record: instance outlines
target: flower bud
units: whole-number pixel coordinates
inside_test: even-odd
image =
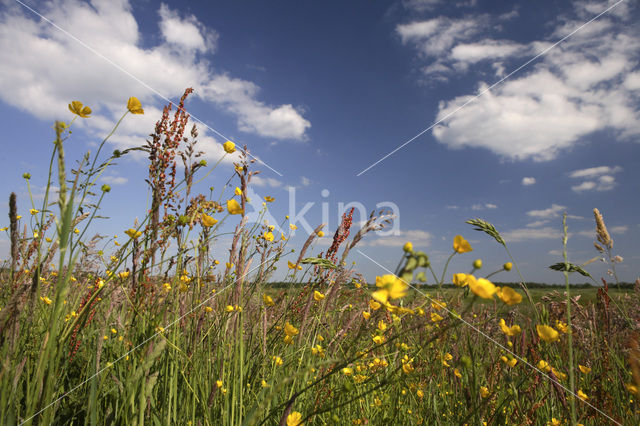
[[[111,188],[108,184],[103,184],[101,188],[102,191],[106,193],[110,192]]]

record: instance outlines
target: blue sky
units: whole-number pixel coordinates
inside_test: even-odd
[[[546,268],[561,259],[561,213],[569,213],[569,260],[580,264],[597,255],[592,244],[594,237],[593,207],[600,208],[614,239],[614,251],[625,259],[617,267],[621,280],[635,281],[640,251],[639,191],[640,125],[639,8],[631,1],[522,2],[412,0],[403,2],[231,2],[23,1],[4,0],[0,8],[0,116],[4,127],[0,166],[0,194],[18,193],[20,212],[26,216],[29,197],[21,174],[31,172],[34,198],[42,193],[53,138],[52,121],[72,119],[66,104],[77,99],[93,108],[92,118],[74,122],[74,133],[66,144],[69,159],[94,149],[120,116],[130,95],[140,98],[146,114],[128,117],[108,143],[109,151],[143,144],[168,100],[177,101],[187,86],[196,90],[186,103],[200,130],[200,145],[211,165],[223,154],[220,143],[230,138],[263,161],[254,197],[275,196],[269,212],[277,223],[314,202],[301,219],[314,227],[325,220],[331,235],[338,223],[340,203],[357,202],[370,212],[382,203],[397,205],[395,235],[368,234],[359,249],[384,267],[393,270],[406,240],[428,253],[438,271],[451,251],[452,238],[459,233],[471,241],[474,252],[456,257],[449,272],[469,271],[472,260],[482,257],[487,274],[509,259],[499,245],[463,222],[476,216],[492,222],[504,236],[527,281],[563,282],[563,276]],[[95,223],[94,232],[119,235],[148,209],[144,157],[124,157],[103,179],[113,187],[102,213],[112,219]],[[198,189],[221,188],[234,170],[228,157]],[[386,271],[356,251],[350,257],[369,280]],[[290,246],[298,249],[306,238],[302,220]],[[586,268],[597,278],[606,274],[607,266],[597,261]],[[425,129],[430,129],[376,165],[368,168]],[[327,236],[312,249],[315,254],[326,249],[331,241]],[[554,46],[559,41],[613,5],[609,11]],[[1,235],[0,255],[8,254],[7,236]],[[224,237],[214,251],[224,261]],[[497,275],[496,280],[517,280],[516,273]],[[1,203],[0,216],[7,218],[7,202]]]

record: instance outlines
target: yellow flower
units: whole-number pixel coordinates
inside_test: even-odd
[[[488,280],[483,278],[476,279],[473,275],[467,275],[467,282],[472,292],[478,296],[485,299],[492,299],[497,290],[496,286]]]
[[[236,187],[234,191],[235,195],[239,195],[238,196],[242,195],[242,190],[238,187]]]
[[[261,385],[263,388],[267,388],[269,386],[265,380],[263,380],[261,381]]]
[[[563,423],[562,422],[554,417],[553,416],[551,420],[547,422],[547,426],[559,426]]]
[[[588,396],[581,390],[578,390],[577,393],[578,397],[583,400],[588,400]]]
[[[443,358],[442,365],[446,367],[450,367],[450,364],[449,366],[448,361],[450,361],[454,358],[453,357],[450,353],[446,353]]]
[[[52,302],[53,301],[46,296],[42,297],[40,297],[40,301],[41,300],[48,305],[50,305]]]
[[[39,210],[35,209],[31,208],[33,209],[30,209],[30,213],[31,215],[35,215],[35,214],[39,213]]]
[[[567,375],[564,373],[552,367],[551,370],[554,375],[560,379],[563,380],[567,378]]]
[[[313,296],[314,300],[319,301],[323,300],[325,296],[325,295],[321,293],[318,291],[314,291],[314,295]]]
[[[203,226],[208,227],[210,227],[216,224],[218,221],[214,218],[206,214],[202,214],[201,218],[201,222]]]
[[[91,108],[87,106],[83,107],[83,103],[79,101],[72,101],[68,106],[69,110],[73,113],[83,118],[89,117],[89,116],[92,112]]]
[[[373,337],[374,344],[375,343],[379,345],[383,343],[385,341],[383,336],[382,336],[377,335]]]
[[[502,331],[502,332],[508,336],[513,336],[517,335],[521,333],[521,329],[519,325],[516,324],[510,327],[506,325],[506,324],[504,319],[500,319],[500,320],[499,324]]]
[[[231,199],[227,201],[227,209],[229,213],[233,215],[238,214],[243,214],[244,212],[242,208],[239,203],[235,200]]]
[[[283,361],[281,357],[277,356],[273,356],[272,359],[276,365],[277,366],[281,366],[283,363]]]
[[[543,325],[537,324],[536,327],[537,332],[540,338],[546,342],[554,342],[559,340],[559,333],[552,327],[547,325]]]
[[[473,250],[468,241],[464,239],[461,235],[456,235],[454,238],[453,248],[455,252],[460,253],[464,253],[469,252]]]
[[[142,232],[140,231],[136,231],[135,229],[131,228],[127,230],[126,229],[125,234],[129,236],[130,238],[135,239],[139,238],[142,234]]]
[[[275,201],[275,198],[270,196],[265,196],[264,200],[266,201],[264,202],[271,202]]]
[[[302,416],[300,412],[295,411],[293,412],[287,416],[287,426],[301,426],[303,425],[302,420]]]
[[[127,278],[130,274],[130,271],[123,271],[118,274],[118,277],[123,280]]]
[[[289,226],[291,230],[296,230],[297,228],[298,227],[294,224],[290,224]]]
[[[424,396],[424,395],[423,391],[419,389],[420,390],[417,390],[416,394],[421,400]]]
[[[441,310],[441,309],[446,307],[446,302],[439,301],[435,300],[434,299],[431,303],[431,307],[436,310]]]
[[[219,388],[221,388],[223,385],[223,381],[221,380],[217,380],[216,382],[216,386]]]
[[[637,386],[631,383],[626,383],[628,384],[625,384],[626,389],[631,393],[635,395],[640,395],[639,392],[639,390]]]
[[[321,238],[322,237],[325,235],[323,231],[318,231],[317,234],[317,236]]]
[[[460,372],[456,367],[453,372],[456,377],[458,378],[462,378],[462,376]]]
[[[266,306],[271,307],[269,306],[274,306],[275,304],[271,296],[267,295],[268,294],[263,294],[263,301]]]
[[[565,334],[569,333],[569,328],[567,324],[562,322],[558,320],[556,320],[555,327],[560,331]]]
[[[551,371],[551,366],[545,361],[544,360],[540,360],[537,365],[537,367],[541,370],[545,372],[547,372]]]
[[[413,251],[413,246],[411,242],[406,242],[403,247],[403,250],[408,253],[412,253]]]
[[[453,282],[456,286],[460,287],[464,287],[467,286],[467,274],[463,273],[457,273],[453,275]]]
[[[213,308],[209,306],[206,306],[205,309],[206,312],[209,313],[213,311]]]
[[[431,321],[436,322],[436,323],[442,321],[443,319],[443,317],[438,314],[434,312],[430,313]]]
[[[232,305],[228,305],[225,307],[225,311],[228,312],[232,312],[234,311],[234,307]]]
[[[587,374],[591,372],[591,368],[584,366],[579,364],[578,366],[580,371],[584,374]]]
[[[292,337],[298,334],[299,332],[299,330],[292,325],[287,321],[284,328],[285,334]]]
[[[274,240],[274,236],[272,232],[266,232],[263,234],[263,238],[267,241],[272,242]]]
[[[380,308],[381,306],[382,305],[378,302],[374,300],[370,300],[369,303],[369,305],[370,309],[374,310],[374,311]]]
[[[490,393],[488,389],[488,388],[483,386],[483,387],[480,388],[480,394],[482,398],[484,398],[488,397]]]
[[[481,269],[482,267],[482,260],[480,259],[476,259],[473,263],[473,267],[476,269]]]
[[[370,312],[366,311],[364,311],[363,310],[362,315],[365,320],[368,320],[369,319],[371,315]]]
[[[522,299],[521,295],[510,287],[506,286],[498,288],[496,293],[503,302],[508,305],[513,305],[521,303]]]
[[[135,97],[130,97],[127,104],[127,109],[133,114],[144,114],[144,111],[139,100]]]
[[[234,143],[230,141],[226,141],[223,145],[223,150],[224,148],[225,152],[230,154],[236,151]]]
[[[346,367],[342,369],[342,373],[345,375],[351,375],[353,373],[353,369],[348,367]]]
[[[377,328],[381,331],[385,331],[387,329],[387,325],[381,320],[380,320],[377,325]]]
[[[396,276],[391,274],[376,277],[376,286],[381,289],[372,294],[373,298],[382,303],[386,304],[389,299],[397,299],[406,296],[408,285]]]
[[[510,271],[511,270],[513,265],[512,264],[511,262],[508,262],[503,265],[503,269],[506,271]]]

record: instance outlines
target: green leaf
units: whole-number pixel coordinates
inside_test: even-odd
[[[338,266],[337,266],[329,260],[327,259],[319,258],[315,257],[317,258],[306,258],[301,260],[300,263],[305,264],[309,264],[318,265],[327,268],[334,269],[338,269]]]
[[[550,269],[563,272],[566,271],[570,273],[577,272],[583,276],[592,278],[592,276],[581,267],[577,265],[567,262],[568,263],[559,262],[548,267],[551,268]]]

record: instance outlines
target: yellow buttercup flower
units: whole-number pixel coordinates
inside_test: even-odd
[[[375,310],[374,311],[380,308],[382,304],[374,300],[370,300],[369,303],[369,308],[370,306],[371,310]]]
[[[556,319],[555,328],[564,334],[566,334],[570,332],[569,328],[567,324]]]
[[[498,288],[496,293],[503,302],[508,305],[514,305],[520,303],[522,300],[522,296],[518,292],[507,286],[501,287],[503,288]]]
[[[519,325],[514,325],[510,327],[506,325],[506,323],[504,319],[500,319],[499,325],[503,333],[508,336],[513,336],[517,335],[521,333],[521,329]]]
[[[588,400],[588,396],[581,390],[578,390],[577,393],[578,397],[583,400]]]
[[[373,337],[373,341],[378,345],[383,344],[385,340],[383,336],[377,335]]]
[[[30,213],[31,215],[35,215],[35,214],[39,213],[39,210],[35,209],[31,208],[33,209],[30,209]]]
[[[584,366],[579,364],[578,367],[580,371],[584,374],[587,374],[591,372],[591,368]]]
[[[295,411],[293,412],[287,416],[286,423],[287,421],[287,426],[301,426],[303,425],[302,420],[302,416],[300,412]]]
[[[362,315],[365,320],[368,320],[369,319],[371,315],[370,312],[366,311],[364,311],[363,310]]]
[[[275,305],[275,303],[272,298],[272,297],[266,294],[263,294],[263,301],[266,306],[270,307]]]
[[[234,266],[234,264],[229,262],[226,262],[225,265],[227,269],[232,269]]]
[[[265,196],[264,200],[266,201],[264,202],[271,202],[275,201],[275,198],[270,196]]]
[[[413,251],[413,246],[411,242],[406,242],[403,247],[403,250],[408,253],[412,253]]]
[[[139,100],[135,97],[130,97],[127,103],[127,109],[133,114],[144,114],[144,111]]]
[[[225,152],[230,154],[231,153],[235,152],[235,145],[234,143],[230,141],[226,141],[223,145],[223,150],[224,148]]]
[[[464,253],[469,252],[473,250],[468,241],[464,239],[461,235],[456,235],[454,238],[453,248],[455,252],[460,253]]]
[[[234,191],[235,195],[239,195],[238,196],[242,195],[242,190],[238,187],[236,187]]]
[[[408,285],[396,276],[391,274],[376,277],[376,286],[380,289],[372,294],[372,297],[385,305],[389,299],[397,299],[406,296]]]
[[[298,334],[299,332],[299,330],[292,325],[287,321],[284,328],[285,334],[292,337]]]
[[[317,236],[321,238],[322,237],[325,235],[323,231],[318,231],[317,234]]]
[[[488,397],[490,393],[488,389],[488,388],[483,386],[483,387],[480,388],[480,394],[482,398],[484,398]]]
[[[558,332],[552,327],[547,325],[543,325],[537,324],[536,327],[537,332],[540,338],[546,342],[554,342],[558,340],[560,336]]]
[[[467,282],[471,291],[478,296],[485,299],[492,299],[497,290],[496,286],[488,280],[483,278],[476,279],[473,275],[467,275]]]
[[[462,378],[462,374],[460,372],[456,367],[453,372],[456,377],[458,378]]]
[[[135,239],[139,238],[142,234],[142,232],[140,231],[136,231],[135,229],[131,228],[127,230],[126,229],[125,234],[129,236],[130,238]]]
[[[83,118],[87,118],[92,112],[91,108],[87,106],[83,107],[83,103],[79,101],[72,101],[68,106],[69,110],[73,113]]]
[[[272,242],[274,240],[274,236],[272,232],[265,232],[263,235],[264,239],[267,241]]]
[[[442,321],[444,318],[438,314],[434,312],[433,311],[430,315],[431,320],[436,323]]]
[[[314,291],[313,297],[315,301],[320,301],[324,299],[325,295],[321,293],[318,291]]]
[[[235,200],[231,199],[227,201],[227,209],[229,213],[233,215],[238,214],[243,214],[244,212],[242,208],[239,203]]]
[[[207,228],[212,226],[216,224],[218,221],[214,218],[206,214],[202,214],[201,218],[201,222],[203,226],[207,227]]]
[[[537,367],[541,370],[545,372],[547,372],[551,371],[551,366],[545,361],[544,360],[540,360],[537,365]]]
[[[273,356],[272,359],[276,365],[277,366],[281,366],[283,363],[283,361],[281,357],[277,356]]]
[[[453,275],[453,282],[456,286],[460,287],[464,287],[468,285],[467,280],[467,274],[463,273],[457,273]]]

